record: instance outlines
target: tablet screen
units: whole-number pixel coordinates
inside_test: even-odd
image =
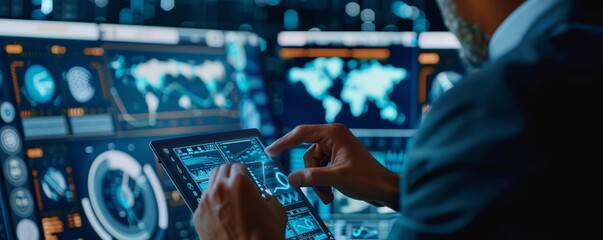
[[[215,167],[225,163],[233,162],[244,163],[248,168],[249,176],[261,192],[265,192],[275,196],[284,207],[288,216],[288,222],[285,234],[286,239],[333,239],[332,235],[320,219],[299,188],[294,187],[289,184],[287,176],[281,165],[264,152],[265,144],[257,130],[241,130],[232,132],[171,139],[151,142],[152,147],[159,159],[185,199],[190,208],[194,210],[201,198],[202,192],[207,188],[211,170]]]

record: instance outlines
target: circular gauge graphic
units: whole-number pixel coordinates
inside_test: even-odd
[[[21,186],[26,182],[27,178],[27,169],[25,164],[23,160],[18,156],[14,156],[7,159],[4,163],[3,169],[5,177],[13,186]]]
[[[54,95],[55,90],[56,86],[53,78],[50,73],[45,67],[38,65],[32,65],[26,70],[25,77],[25,85],[26,91],[30,100],[40,103],[46,103],[50,101]]]
[[[91,100],[95,93],[95,89],[92,84],[92,74],[86,69],[82,67],[73,67],[65,74],[65,78],[68,84],[68,87],[71,93],[75,100],[81,103],[85,103]]]
[[[0,146],[4,152],[8,154],[9,155],[14,155],[20,152],[21,148],[21,139],[19,135],[19,134],[15,128],[8,126],[6,126],[0,130]]]
[[[10,205],[15,214],[22,218],[26,218],[30,216],[33,212],[34,206],[33,207],[34,202],[33,198],[30,192],[25,188],[21,187],[17,187],[11,192],[10,199]]]
[[[99,224],[92,224],[99,235],[111,235],[118,239],[150,239],[157,228],[166,229],[168,224],[167,205],[158,177],[151,166],[147,164],[143,166],[131,156],[124,152],[113,150],[109,150],[96,157],[89,170],[88,183],[89,199],[81,199],[89,220],[93,216]],[[89,210],[87,206],[92,206]]]
[[[2,102],[0,105],[0,117],[4,122],[9,123],[10,123],[15,119],[16,113],[14,106],[9,102]]]
[[[68,188],[66,180],[64,176],[60,171],[53,167],[49,167],[42,179],[42,184],[41,182],[42,189],[46,197],[51,200],[57,201],[61,198],[66,197],[68,200],[71,199],[71,193]]]
[[[17,225],[16,232],[17,238],[20,239],[30,239],[34,240],[39,239],[39,236],[38,227],[35,222],[29,219],[22,219]]]

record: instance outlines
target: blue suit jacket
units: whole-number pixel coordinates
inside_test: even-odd
[[[602,119],[595,115],[601,115],[603,71],[603,16],[595,1],[568,0],[562,8],[557,8],[538,21],[519,47],[461,82],[439,99],[430,112],[417,134],[408,156],[405,169],[401,175],[401,218],[392,229],[391,239],[431,239],[435,238],[460,239],[578,239],[582,236],[600,236],[601,223],[600,206],[603,202],[593,196],[601,193],[601,178],[603,171],[597,168],[603,161]],[[592,223],[587,217],[598,219]]]

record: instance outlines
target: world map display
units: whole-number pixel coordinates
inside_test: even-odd
[[[236,91],[235,86],[227,81],[226,67],[221,60],[206,59],[202,61],[193,61],[179,60],[172,58],[164,59],[150,58],[130,64],[124,55],[118,55],[111,63],[116,78],[128,81],[116,81],[120,86],[113,90],[115,92],[121,89],[120,95],[127,95],[129,99],[133,99],[132,94],[137,94],[144,102],[137,102],[118,104],[118,106],[123,105],[122,111],[124,119],[131,125],[138,126],[155,126],[161,112],[218,109],[231,109],[233,105],[230,94]],[[149,114],[147,118],[138,118],[132,117],[137,113]]]
[[[288,73],[289,84],[301,83],[308,95],[315,99],[320,100],[325,111],[324,120],[328,123],[334,123],[346,104],[352,116],[357,118],[368,112],[369,105],[375,105],[379,110],[379,117],[396,125],[400,125],[406,120],[406,116],[396,103],[389,98],[390,94],[394,93],[394,88],[407,78],[409,74],[406,69],[395,67],[389,64],[383,64],[376,60],[360,62],[356,60],[347,60],[337,57],[326,58],[321,57],[308,62],[302,67],[291,68]],[[340,92],[332,91],[338,80],[342,80],[342,88]]]

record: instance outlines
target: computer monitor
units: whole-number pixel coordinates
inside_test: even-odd
[[[30,239],[37,236],[49,239],[63,238],[170,239],[197,238],[192,222],[192,214],[163,170],[157,164],[148,146],[150,140],[168,137],[246,128],[258,128],[267,139],[275,139],[277,132],[271,114],[260,62],[259,37],[252,33],[244,32],[61,22],[43,22],[19,20],[0,20],[0,41],[2,45],[0,55],[2,120],[0,152],[4,173],[11,223],[16,237]]]
[[[302,124],[343,122],[351,128],[386,129],[412,129],[416,123],[417,113],[415,103],[414,67],[411,57],[414,51],[415,33],[411,32],[394,33],[390,32],[366,33],[358,32],[283,32],[278,35],[281,57],[285,62],[283,105],[283,127],[287,129]]]

